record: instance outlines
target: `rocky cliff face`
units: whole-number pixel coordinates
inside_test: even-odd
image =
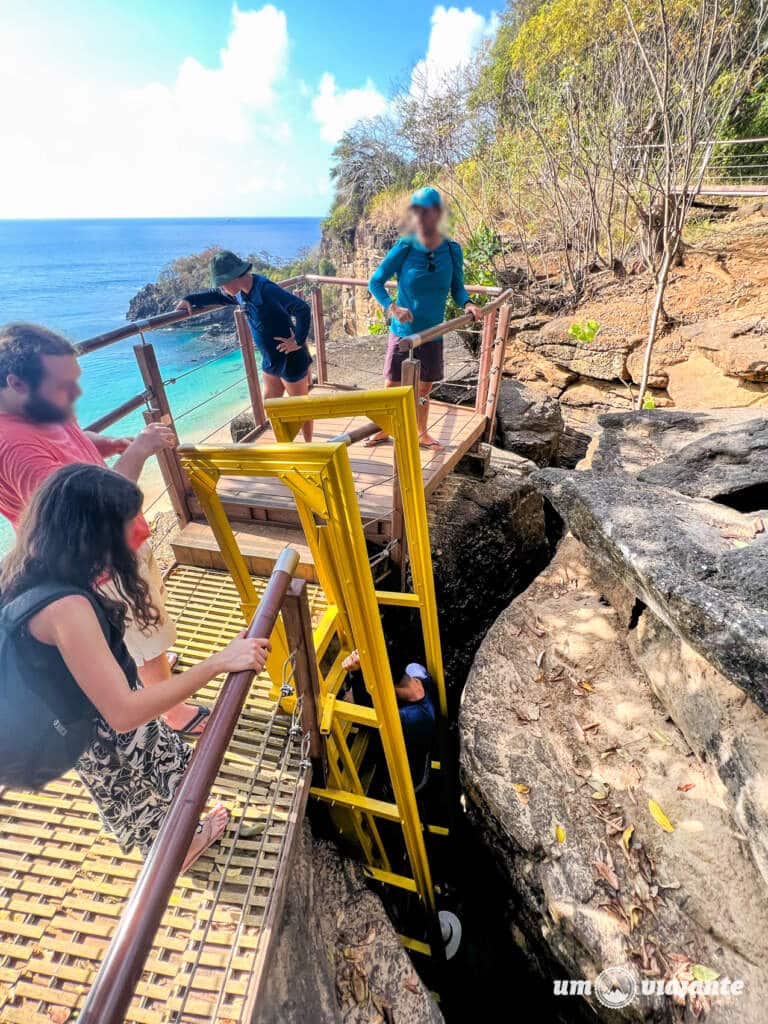
[[[768,987],[763,919],[768,908],[768,719],[764,710],[768,664],[768,601],[765,596],[763,499],[768,478],[762,443],[768,420],[745,412],[698,414],[659,411],[638,416],[608,415],[590,457],[592,469],[579,473],[545,470],[532,476],[573,532],[548,568],[499,617],[479,649],[464,692],[460,721],[462,774],[470,817],[509,883],[518,909],[509,934],[525,945],[530,963],[545,975],[595,982],[602,969],[622,965],[637,986],[727,977],[745,982],[741,996],[728,998],[695,991],[675,996],[642,994],[621,1009],[620,1020],[762,1023]],[[602,1020],[618,1019],[593,993],[586,997]]]
[[[413,1024],[441,1024],[443,1017],[427,989],[420,980],[378,897],[368,889],[361,867],[341,858],[333,844],[312,838],[306,825],[301,847],[292,865],[285,907],[280,919],[280,931],[268,969],[266,990],[251,1024],[384,1024],[389,1021]]]
[[[353,231],[340,236],[324,236],[321,245],[321,256],[331,260],[338,276],[367,280],[399,236],[395,226],[381,226],[362,220]],[[382,324],[378,305],[364,288],[340,288],[338,314],[333,320],[331,327],[334,333],[357,337],[368,335],[371,325]]]

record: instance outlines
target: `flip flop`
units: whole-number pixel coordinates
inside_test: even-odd
[[[445,446],[441,445],[437,440],[434,440],[430,442],[420,442],[419,445],[420,449],[436,452],[441,452],[445,450]]]
[[[188,863],[184,864],[181,870],[180,874],[187,874],[190,870],[207,851],[217,842],[222,838],[225,832],[231,818],[231,813],[227,810],[226,819],[220,832],[211,838],[210,842],[203,846]],[[202,834],[208,821],[208,817],[197,824],[195,835]]]
[[[363,441],[363,447],[367,448],[371,448],[390,443],[392,441],[391,437],[387,436],[386,437],[376,438],[368,438]]]
[[[183,738],[199,738],[202,734],[204,730],[204,726],[196,731],[194,730],[209,717],[211,712],[209,707],[204,706],[197,706],[195,714],[191,720],[183,727],[171,730],[175,733]]]

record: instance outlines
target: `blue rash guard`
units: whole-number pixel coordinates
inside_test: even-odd
[[[306,378],[312,359],[306,344],[311,318],[310,308],[303,299],[285,290],[267,278],[253,273],[251,290],[247,293],[239,292],[236,298],[218,289],[192,294],[184,297],[193,308],[216,304],[241,305],[245,310],[251,329],[255,345],[262,357],[262,368],[264,373],[279,377],[290,384]],[[278,350],[276,338],[288,338],[292,330],[300,348],[296,351],[286,354]]]
[[[444,321],[446,304],[449,293],[460,308],[471,301],[464,284],[463,253],[461,246],[453,240],[444,239],[436,249],[430,251],[414,237],[405,237],[396,243],[370,278],[368,289],[386,313],[392,303],[385,286],[387,280],[396,276],[398,283],[396,304],[410,310],[414,318],[413,322],[401,323],[393,318],[390,324],[390,331],[400,337],[423,331]]]

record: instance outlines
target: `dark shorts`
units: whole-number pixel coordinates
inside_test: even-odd
[[[414,358],[420,362],[420,381],[433,383],[442,379],[444,375],[443,339],[437,339],[426,343],[414,349]],[[400,353],[399,348],[400,337],[390,332],[388,340],[384,369],[384,376],[387,381],[400,382],[402,362],[408,358],[408,352]]]
[[[304,379],[307,375],[313,359],[305,345],[299,350],[287,354],[279,353],[271,353],[262,350],[262,370],[266,374],[278,377],[287,382],[294,383]]]

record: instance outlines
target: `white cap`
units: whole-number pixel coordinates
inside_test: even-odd
[[[415,678],[423,680],[427,680],[429,678],[429,674],[426,668],[419,663],[414,662],[407,665],[405,669],[405,675],[411,678]]]

